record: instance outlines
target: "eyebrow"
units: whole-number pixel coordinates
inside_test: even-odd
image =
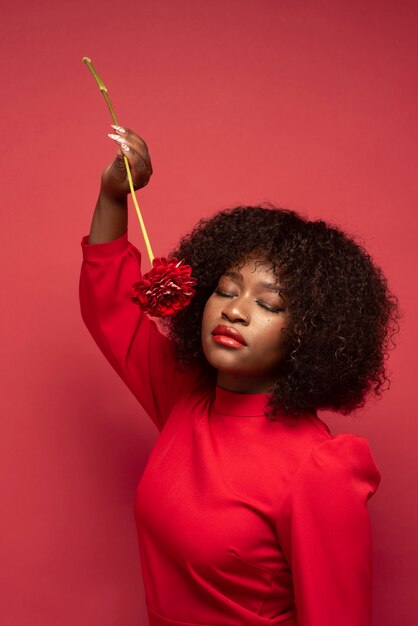
[[[259,281],[259,285],[268,290],[274,292],[278,293],[280,296],[286,290],[274,283],[270,283],[263,281]],[[241,273],[237,272],[230,270],[232,271],[225,271],[222,276],[228,276],[236,280],[241,283],[243,282],[243,277]]]

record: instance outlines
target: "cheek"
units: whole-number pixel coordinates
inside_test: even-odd
[[[271,316],[258,328],[258,338],[257,342],[259,350],[264,350],[270,354],[274,354],[281,351],[284,343],[284,335],[281,330],[287,325],[283,320],[277,320]]]
[[[206,304],[203,311],[202,317],[202,321],[201,326],[202,324],[202,331],[205,327],[205,326],[208,322],[209,312],[208,305]]]
[[[203,311],[202,318],[202,329],[209,324],[211,324],[211,320],[213,319],[214,315],[214,311],[213,300],[209,299],[206,303],[206,304]]]
[[[201,328],[201,338],[203,342],[204,338],[205,337],[206,337],[212,328],[213,325],[210,318],[210,309],[209,307],[205,307],[205,308],[202,315]]]

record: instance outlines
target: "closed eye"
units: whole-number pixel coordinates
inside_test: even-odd
[[[220,291],[219,289],[215,289],[215,293],[218,295],[225,297],[232,297],[236,294],[229,294],[225,292]]]
[[[269,307],[269,306],[257,301],[257,305],[258,304],[263,308],[270,312],[274,313],[278,313],[284,311],[284,309],[282,308],[275,308]]]
[[[267,305],[261,302],[257,301],[256,301],[259,306],[268,311],[272,313],[277,313],[282,312],[286,309],[280,308],[274,308]],[[230,298],[234,297],[235,294],[231,294],[224,292],[220,291],[219,289],[215,289],[215,293],[220,296]]]

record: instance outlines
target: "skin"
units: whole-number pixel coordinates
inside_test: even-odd
[[[217,381],[218,385],[228,390],[244,393],[270,393],[277,378],[277,366],[289,353],[282,330],[287,325],[289,317],[284,298],[278,293],[260,285],[264,282],[280,287],[271,265],[260,257],[254,256],[235,264],[227,270],[239,273],[242,277],[221,276],[216,289],[206,302],[202,320],[202,348],[209,363],[218,370]],[[219,324],[229,326],[237,330],[243,337],[247,345],[241,348],[233,348],[214,342],[211,332]]]

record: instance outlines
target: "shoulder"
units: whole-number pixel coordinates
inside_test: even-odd
[[[365,438],[351,434],[342,434],[330,437],[314,446],[298,467],[281,502],[277,518],[277,527],[281,536],[285,537],[289,527],[294,527],[300,524],[306,529],[319,527],[341,529],[348,526],[351,530],[358,527],[359,532],[363,532],[365,520],[367,519],[367,502],[376,491],[381,481],[381,476],[370,450],[368,442]]]
[[[371,451],[369,444],[366,438],[353,434],[339,434],[328,438],[312,447],[310,454],[302,461],[294,477],[293,489],[308,488],[325,494],[333,491],[337,487],[343,491],[353,490],[368,499],[372,496],[379,486],[381,479],[381,475]]]

